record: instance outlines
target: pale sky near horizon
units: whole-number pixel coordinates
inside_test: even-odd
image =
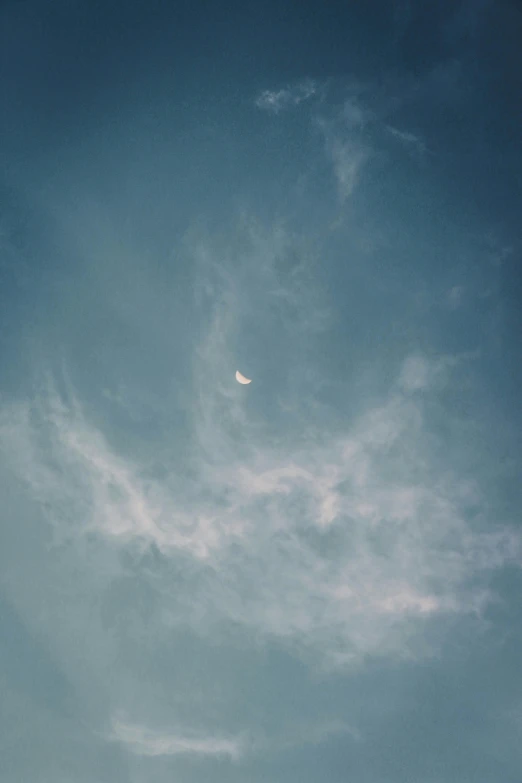
[[[522,779],[522,603],[521,445],[522,417],[521,149],[522,13],[510,0],[342,3],[93,2],[28,0],[0,5],[0,783],[519,783]],[[253,383],[237,384],[236,369]]]

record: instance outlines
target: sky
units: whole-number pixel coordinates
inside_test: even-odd
[[[522,779],[522,520],[522,395],[521,151],[522,11],[510,0],[351,2],[87,2],[83,0],[3,0],[0,11],[0,783],[519,783]],[[237,384],[236,369],[253,382]]]

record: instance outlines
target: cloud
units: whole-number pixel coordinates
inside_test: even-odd
[[[420,156],[424,156],[428,150],[425,141],[418,135],[407,131],[401,130],[389,125],[385,125],[385,130],[396,139],[405,147],[415,153],[419,154]]]
[[[367,655],[430,655],[435,648],[417,630],[431,618],[482,614],[490,598],[484,578],[490,569],[521,561],[520,539],[514,532],[500,530],[491,536],[473,530],[466,518],[482,508],[485,501],[478,487],[461,479],[429,453],[422,394],[429,394],[436,369],[426,358],[410,357],[400,370],[398,387],[383,404],[367,411],[346,430],[318,441],[272,445],[260,441],[252,448],[236,443],[227,422],[218,417],[205,420],[200,456],[196,494],[183,489],[173,476],[165,482],[144,478],[138,466],[118,456],[99,432],[88,422],[75,399],[68,408],[51,388],[47,402],[8,409],[2,416],[0,435],[3,451],[10,452],[20,472],[62,535],[81,536],[89,530],[122,547],[153,544],[178,567],[175,586],[164,572],[154,574],[154,584],[161,597],[165,622],[175,626],[189,622],[199,634],[232,624],[261,638],[275,638],[326,667],[359,664]],[[136,729],[121,729],[144,752],[182,752],[179,748],[231,750],[231,745],[184,744],[178,736],[154,738]],[[245,417],[244,403],[230,391],[231,406],[242,414],[246,442],[257,426]],[[205,395],[219,397],[223,390],[206,388]],[[224,340],[224,324],[213,325]],[[215,410],[217,403],[206,401],[203,406]]]
[[[318,91],[318,84],[312,80],[308,79],[291,86],[284,87],[278,90],[263,90],[255,100],[255,105],[260,109],[277,114],[282,111],[298,105],[316,95]]]
[[[332,138],[327,145],[327,149],[332,161],[335,175],[337,180],[340,199],[344,201],[352,195],[358,183],[361,169],[368,159],[369,155],[369,151],[359,144],[349,140],[342,140],[338,138]]]
[[[291,725],[283,727],[276,735],[262,730],[232,736],[210,735],[204,732],[175,730],[167,731],[154,730],[142,724],[130,721],[121,713],[116,713],[111,722],[111,729],[107,736],[108,741],[120,743],[135,755],[154,757],[188,755],[203,757],[227,757],[234,762],[250,757],[284,752],[305,746],[320,745],[336,737],[349,737],[354,741],[360,741],[361,733],[351,725],[342,720],[319,720],[314,723],[296,721]]]
[[[444,760],[447,775],[465,779],[466,755],[493,759],[490,780],[517,778],[506,747],[487,736],[502,700],[513,699],[509,665],[515,672],[522,530],[517,524],[516,362],[508,349],[512,316],[508,272],[483,271],[472,207],[448,211],[445,176],[455,202],[499,123],[469,117],[482,132],[462,156],[458,138],[439,123],[449,100],[471,109],[479,90],[466,96],[466,67],[455,89],[453,64],[445,74],[406,76],[382,73],[360,85],[338,73],[327,85],[273,82],[273,89],[245,96],[251,120],[270,132],[260,157],[259,134],[246,132],[235,88],[226,98],[227,112],[214,111],[203,93],[181,118],[173,80],[152,72],[120,101],[117,88],[125,69],[114,74],[114,112],[89,88],[89,117],[75,137],[73,105],[65,146],[55,133],[39,138],[7,172],[20,186],[20,213],[34,205],[35,215],[20,234],[34,237],[25,256],[11,231],[4,240],[7,318],[0,407],[1,555],[2,586],[47,666],[47,683],[32,683],[32,650],[15,649],[23,688],[0,677],[7,690],[4,745],[10,764],[22,763],[25,780],[163,780],[211,777],[322,779],[325,767],[349,770],[354,779],[431,779]],[[438,169],[419,180],[411,159],[432,144],[448,152]],[[476,193],[501,221],[511,216],[483,181]],[[484,364],[471,369],[453,353],[483,343]],[[466,306],[452,314],[444,295],[462,283]],[[423,72],[439,54],[438,31],[430,31]],[[235,213],[237,203],[255,205],[261,221]],[[23,291],[17,277],[19,256],[32,272]],[[62,672],[67,692],[57,695],[51,672]],[[255,381],[245,389],[233,380],[237,368]],[[332,214],[342,215],[343,229],[331,235]],[[63,355],[72,380],[66,383],[57,368]],[[407,54],[420,59],[414,29]],[[494,292],[489,302],[476,300],[487,284]],[[498,166],[491,186],[504,191]],[[155,45],[148,32],[139,57]],[[51,381],[37,377],[35,367],[50,371]],[[425,138],[421,117],[431,121]]]
[[[179,452],[163,453],[157,465],[113,442],[101,416],[96,421],[71,387],[60,393],[58,381],[44,383],[34,398],[3,405],[0,415],[0,450],[46,514],[57,542],[82,542],[87,534],[111,549],[143,553],[152,547],[161,554],[161,563],[152,562],[145,573],[156,595],[162,621],[171,628],[189,627],[200,636],[227,634],[233,627],[255,643],[273,640],[320,667],[360,665],[368,656],[421,657],[437,651],[437,638],[419,632],[433,621],[450,624],[458,617],[482,618],[492,597],[488,582],[491,569],[520,562],[520,539],[497,520],[495,535],[482,532],[489,513],[486,488],[461,475],[466,444],[447,454],[433,428],[432,417],[442,415],[438,394],[451,387],[451,374],[462,365],[458,356],[430,358],[420,353],[405,356],[385,394],[357,414],[335,422],[322,416],[314,398],[323,373],[313,368],[320,338],[331,317],[320,289],[317,263],[307,246],[282,225],[268,231],[244,216],[234,239],[200,235],[188,239],[197,281],[195,296],[200,329],[185,392],[187,438]],[[247,392],[234,381],[234,372],[239,365],[257,380]]]
[[[454,286],[446,293],[446,301],[449,308],[453,310],[457,309],[461,303],[464,290],[463,286]]]
[[[109,736],[111,740],[120,742],[135,755],[152,757],[165,756],[192,755],[202,757],[227,757],[234,761],[239,759],[243,751],[243,745],[241,740],[237,738],[226,738],[218,736],[202,736],[197,734],[170,732],[166,733],[153,730],[144,726],[126,721],[120,718],[114,718],[112,724],[112,731]]]
[[[373,113],[365,106],[361,105],[359,100],[354,94],[345,100],[341,111],[341,117],[344,125],[351,130],[363,129],[367,125],[370,120],[375,119]]]
[[[372,108],[372,96],[368,95],[368,88],[354,82],[347,90],[348,94],[339,106],[332,109],[327,117],[317,115],[312,118],[312,124],[319,128],[324,139],[326,153],[331,162],[337,183],[339,198],[342,203],[352,196],[359,182],[361,171],[371,157],[378,138],[387,133],[397,140],[411,152],[422,157],[428,152],[426,144],[418,135],[398,129],[384,122],[385,108],[378,108],[379,100],[373,95],[373,103],[378,105]],[[316,82],[310,80],[275,91],[264,90],[257,98],[255,102],[258,108],[278,114],[282,111],[297,105],[319,93],[320,89]],[[360,97],[366,93],[366,101]]]
[[[403,364],[398,379],[399,386],[406,392],[411,392],[423,390],[433,387],[437,382],[443,384],[447,381],[448,369],[458,363],[459,358],[455,356],[445,356],[430,360],[423,356],[418,354],[413,354],[406,359]]]
[[[339,199],[343,203],[352,196],[360,177],[360,172],[371,156],[372,151],[367,139],[363,134],[368,123],[374,120],[373,113],[361,104],[355,95],[345,99],[342,107],[333,118],[327,118],[321,117],[316,120],[316,124],[323,136],[327,156],[330,160],[337,183]]]
[[[47,512],[57,542],[92,533],[98,533],[122,545],[134,542],[154,543],[162,550],[188,550],[195,558],[206,557],[210,548],[217,545],[221,536],[219,524],[202,507],[187,516],[182,505],[172,505],[170,492],[156,481],[145,478],[135,464],[115,453],[101,432],[88,423],[78,400],[74,396],[66,402],[51,388],[47,395],[33,404],[16,404],[4,410],[0,418],[0,438],[11,462],[26,479],[34,496]]]
[[[431,368],[430,363],[421,356],[412,356],[407,359],[403,365],[399,381],[404,389],[412,391],[426,388],[428,386]]]

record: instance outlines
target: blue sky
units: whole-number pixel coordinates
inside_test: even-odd
[[[4,2],[0,11],[2,84],[0,114],[0,782],[241,783],[518,783],[522,780],[521,569],[521,284],[520,10],[511,2],[373,3],[110,3]],[[247,387],[235,382],[236,369],[253,380]]]

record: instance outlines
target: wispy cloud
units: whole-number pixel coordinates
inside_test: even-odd
[[[464,361],[476,358],[475,352],[461,355],[447,355],[429,359],[421,354],[413,354],[404,361],[398,377],[398,385],[406,393],[444,387],[448,383],[450,370]]]
[[[374,117],[373,112],[370,111],[369,108],[363,105],[356,95],[352,95],[345,100],[341,112],[341,118],[344,125],[351,130],[362,130]]]
[[[340,199],[344,201],[352,195],[358,183],[361,169],[369,157],[369,151],[361,145],[350,140],[343,140],[339,138],[332,138],[327,143],[327,149],[332,161],[335,175],[337,180]]]
[[[330,108],[330,113],[326,116],[312,115],[312,124],[319,128],[323,136],[326,153],[332,166],[338,189],[339,198],[342,204],[352,196],[359,182],[361,171],[372,156],[375,144],[386,135],[391,136],[410,152],[423,158],[428,151],[426,143],[419,135],[399,129],[385,122],[386,109],[372,107],[368,88],[355,83],[346,89],[347,94],[340,105]],[[277,114],[286,109],[296,106],[321,92],[319,85],[315,82],[308,80],[289,87],[285,87],[275,91],[266,90],[259,95],[255,102],[258,108]],[[379,100],[374,96],[373,102],[379,104]]]
[[[382,28],[374,34],[353,3],[356,23],[344,38],[353,70],[311,80],[259,72],[255,88],[228,83],[216,103],[211,83],[192,94],[169,77],[180,62],[195,74],[199,63],[187,61],[203,29],[188,25],[169,61],[175,18],[145,19],[137,59],[123,51],[135,36],[121,35],[97,69],[111,78],[100,94],[77,61],[66,112],[49,79],[48,48],[61,62],[75,49],[100,50],[99,26],[82,13],[37,23],[32,2],[9,20],[15,66],[1,188],[7,211],[0,229],[0,274],[5,301],[0,339],[0,584],[15,621],[0,630],[1,685],[0,758],[18,780],[155,780],[313,780],[349,769],[353,780],[427,780],[443,765],[449,780],[471,779],[478,765],[487,780],[517,780],[521,726],[503,708],[522,703],[516,685],[522,531],[517,515],[520,459],[515,332],[518,322],[513,203],[505,203],[517,176],[509,137],[500,151],[494,145],[509,118],[494,94],[514,50],[507,15],[487,0],[487,15],[469,0],[424,9],[410,0],[393,0],[384,59]],[[308,22],[296,2],[294,16],[277,14],[241,49],[303,30]],[[217,29],[216,50],[234,44],[245,13]],[[28,44],[46,72],[36,81],[27,65]],[[404,42],[413,68],[382,69],[383,60],[403,62]],[[476,173],[476,203],[457,204],[470,190],[469,171]],[[320,34],[309,38],[324,49],[330,34],[322,21]],[[235,382],[236,369],[254,380],[248,387]],[[498,240],[487,241],[488,216]],[[474,54],[487,50],[494,68]]]
[[[195,557],[206,557],[208,545],[214,538],[212,519],[202,509],[194,516],[186,517],[181,506],[171,507],[164,488],[156,482],[145,479],[136,465],[115,453],[102,433],[88,422],[76,397],[61,398],[51,384],[43,397],[31,403],[19,403],[3,409],[0,419],[0,441],[12,464],[27,480],[35,497],[47,512],[57,540],[74,538],[79,535],[96,532],[121,543],[154,541],[161,549],[189,549]]]
[[[497,522],[495,534],[486,535],[471,522],[489,514],[485,490],[460,474],[459,457],[442,459],[429,419],[441,390],[451,384],[451,372],[460,366],[458,357],[406,356],[382,401],[333,428],[318,418],[312,401],[321,373],[314,373],[309,350],[329,319],[316,278],[314,263],[296,237],[281,227],[269,232],[245,218],[235,243],[202,237],[191,243],[198,274],[197,300],[201,313],[201,331],[193,362],[187,419],[192,434],[182,462],[164,458],[159,475],[138,458],[125,455],[87,414],[74,392],[61,395],[51,383],[34,399],[3,406],[0,418],[0,448],[45,510],[58,538],[80,539],[88,531],[111,546],[126,549],[153,545],[177,567],[171,571],[149,569],[165,623],[175,626],[190,625],[197,633],[221,632],[233,624],[257,640],[275,638],[298,653],[327,667],[360,664],[367,655],[427,655],[435,650],[437,642],[417,632],[432,618],[449,619],[458,615],[481,616],[489,599],[488,576],[492,568],[520,561],[520,537]],[[256,379],[247,392],[234,381],[236,362],[244,348],[244,333],[256,334],[258,343],[249,345],[240,366]]]
[[[340,202],[344,202],[353,195],[354,190],[358,184],[361,171],[373,152],[364,133],[367,124],[373,120],[372,113],[353,95],[345,100],[342,107],[333,118],[326,119],[322,117],[317,119],[316,123],[323,136],[326,154],[330,160],[337,183]]]
[[[188,755],[197,756],[201,758],[218,757],[227,757],[234,762],[249,757],[278,753],[305,746],[320,745],[336,737],[349,737],[354,741],[358,741],[362,738],[360,732],[350,724],[339,720],[319,720],[313,723],[298,721],[281,729],[276,735],[265,731],[245,732],[239,735],[224,736],[219,734],[214,735],[200,731],[184,731],[178,728],[169,730],[153,729],[146,725],[129,720],[125,715],[116,712],[111,722],[111,728],[107,735],[109,741],[118,742],[135,755],[154,757]]]
[[[385,125],[385,129],[389,134],[403,145],[407,149],[422,157],[429,151],[425,142],[419,135],[406,131],[397,129],[397,128],[390,125]]]
[[[318,91],[318,84],[312,80],[308,79],[293,85],[284,87],[277,90],[263,90],[255,100],[255,105],[260,109],[268,111],[277,114],[282,111],[296,106],[305,101],[313,97]]]
[[[399,387],[384,403],[353,422],[346,432],[297,446],[259,444],[248,451],[237,445],[219,418],[205,424],[216,431],[205,435],[226,446],[221,462],[216,456],[199,464],[198,495],[177,493],[167,484],[142,479],[139,468],[118,456],[73,403],[74,415],[53,395],[40,419],[26,406],[4,412],[0,433],[3,449],[12,453],[20,471],[62,532],[93,530],[124,547],[137,542],[152,542],[173,560],[183,552],[194,558],[194,565],[174,590],[170,582],[155,582],[164,600],[164,619],[173,624],[190,622],[199,633],[230,621],[263,636],[275,637],[330,666],[358,663],[366,654],[421,655],[431,652],[414,628],[431,617],[482,612],[488,597],[487,586],[478,577],[508,562],[520,563],[520,538],[510,530],[487,536],[471,528],[467,521],[469,511],[480,509],[485,501],[478,488],[435,462],[426,443],[422,394],[429,394],[431,371],[428,360],[412,357],[401,370]],[[140,747],[156,752],[182,747],[180,737],[153,739],[134,729],[127,734]],[[246,420],[244,436],[254,431]]]
[[[453,286],[446,294],[446,301],[447,305],[450,309],[454,310],[458,308],[462,301],[463,294],[464,290],[463,286]]]
[[[141,725],[127,721],[121,718],[115,718],[112,723],[112,730],[108,738],[122,743],[128,750],[137,755],[153,757],[166,756],[191,755],[201,757],[227,757],[233,760],[238,760],[243,753],[243,744],[241,739],[216,736],[207,736],[191,733],[157,731]]]

